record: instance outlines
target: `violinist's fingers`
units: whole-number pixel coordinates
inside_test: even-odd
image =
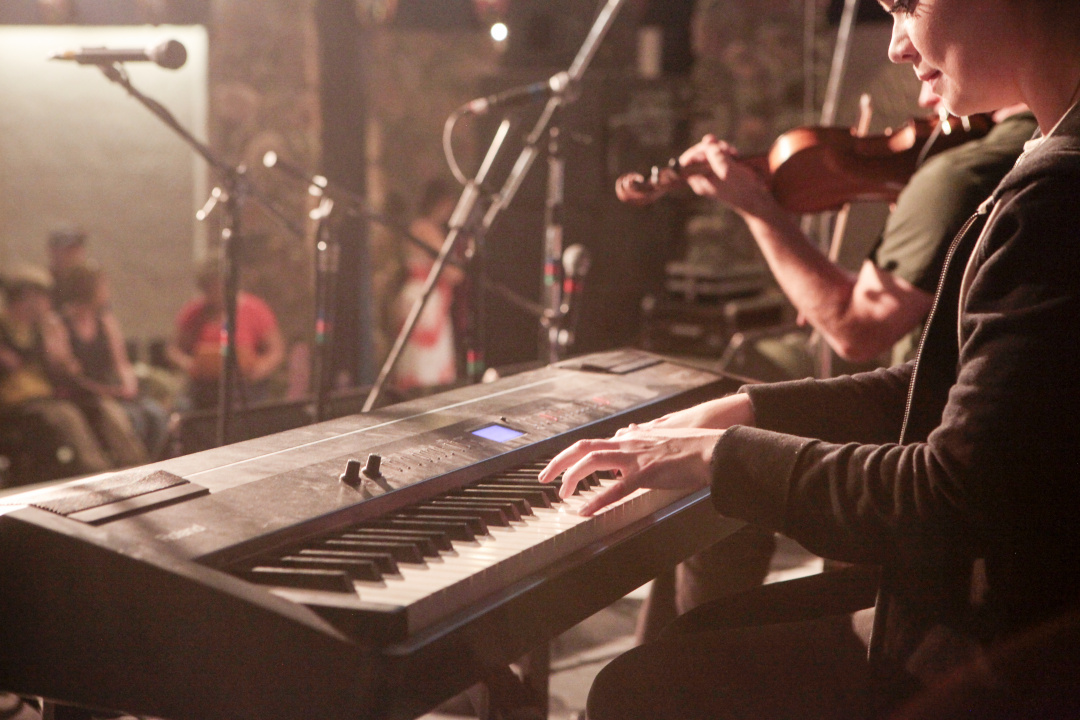
[[[642,427],[635,423],[632,423],[627,426],[619,429],[614,435],[615,438],[619,438],[629,433],[639,430]]]
[[[579,509],[579,514],[583,516],[591,516],[599,510],[624,498],[638,489],[633,482],[633,478],[627,479],[625,476],[598,493]]]
[[[713,142],[707,143],[703,141],[689,148],[679,155],[678,160],[679,164],[684,167],[707,163],[707,149],[714,146]]]
[[[719,178],[726,178],[727,171],[736,155],[732,152],[730,147],[725,143],[719,143],[704,148],[704,158]]]
[[[639,173],[630,173],[621,176],[618,179],[616,185],[617,190],[621,189],[625,190],[626,189],[634,190],[636,186],[647,183],[645,177]]]
[[[639,174],[629,174],[620,177],[617,181],[615,189],[616,195],[620,201],[633,205],[643,206],[654,200],[658,193],[658,189],[643,176]]]
[[[697,175],[687,178],[687,184],[696,195],[708,198],[716,198],[719,194],[719,187],[722,181],[714,175]]]

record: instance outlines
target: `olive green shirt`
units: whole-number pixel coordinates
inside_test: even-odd
[[[934,294],[949,245],[966,220],[991,193],[1010,169],[1037,128],[1034,116],[1028,111],[1010,116],[994,126],[987,135],[931,157],[918,170],[901,193],[870,258],[878,267],[930,294]],[[922,328],[921,323],[893,347],[892,364],[898,364],[914,356]]]

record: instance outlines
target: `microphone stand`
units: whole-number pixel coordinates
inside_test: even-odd
[[[486,217],[479,228],[474,228],[476,211],[481,195],[481,189],[495,161],[510,128],[510,122],[504,118],[489,148],[476,178],[466,184],[450,219],[450,229],[426,279],[419,298],[415,301],[363,406],[363,412],[371,411],[390,376],[413,331],[428,300],[435,290],[436,284],[460,237],[470,235],[476,239],[478,246],[482,245],[482,238],[489,225]]]
[[[281,159],[272,151],[264,154],[263,166],[280,170],[287,175],[307,185],[309,194],[322,198],[319,208],[312,212],[312,218],[318,220],[316,240],[316,277],[315,350],[312,362],[312,381],[314,397],[314,421],[324,420],[329,384],[326,379],[335,340],[337,278],[339,266],[340,246],[329,226],[329,219],[337,203],[346,207],[348,213],[365,220],[378,223],[394,231],[435,259],[440,254],[414,235],[402,224],[387,216],[371,211],[362,197],[320,175],[309,175],[299,168]],[[459,264],[454,259],[449,258],[447,264]]]
[[[539,143],[548,130],[561,107],[572,100],[573,92],[626,0],[607,0],[567,73],[567,81],[564,90],[552,94],[526,142],[500,192],[494,196],[478,227],[472,233],[476,242],[476,252],[473,262],[479,263],[482,272],[485,252],[482,240],[503,209],[509,205],[539,154]],[[373,408],[418,320],[425,304],[432,293],[447,258],[470,220],[479,198],[479,189],[482,185],[506,134],[509,122],[504,120],[476,178],[467,184],[451,219],[451,230],[426,280],[421,296],[414,305],[385,362],[363,408],[366,413]],[[548,165],[553,176],[549,178],[545,238],[545,270],[547,290],[544,316],[552,318],[556,325],[562,305],[562,283],[561,272],[562,238],[561,213],[564,165],[558,145],[558,130],[556,126],[551,149],[556,159]],[[477,340],[470,368],[476,374],[483,373],[483,337]],[[553,333],[549,328],[550,357],[559,355],[558,328]],[[482,318],[477,320],[476,331],[478,335],[483,332]]]
[[[312,217],[317,218],[315,276],[315,349],[312,360],[312,382],[314,390],[314,422],[321,422],[325,417],[326,396],[328,392],[327,371],[333,347],[336,316],[337,283],[340,259],[340,245],[336,235],[330,228],[330,219],[334,206],[334,200],[325,196],[317,209],[312,212]]]
[[[559,121],[563,105],[576,99],[576,92],[571,92],[567,97],[557,94],[552,96],[544,113],[529,140],[529,145],[537,144],[547,128],[548,138],[548,177],[545,207],[544,254],[544,295],[551,323],[546,329],[546,337],[541,341],[547,348],[542,358],[551,363],[560,360],[566,347],[561,338],[564,323],[563,280],[563,268],[562,264],[564,228],[562,222],[564,215],[565,162]],[[598,15],[567,73],[569,88],[576,88],[626,0],[609,0]]]
[[[214,200],[224,202],[225,225],[222,230],[225,318],[222,329],[222,371],[219,381],[217,439],[218,445],[225,445],[229,440],[232,421],[232,390],[239,376],[236,356],[235,333],[237,318],[238,269],[236,245],[241,236],[241,220],[243,205],[249,197],[255,200],[285,227],[301,238],[303,233],[267,200],[254,191],[247,180],[244,166],[233,167],[221,160],[204,144],[183,127],[167,108],[142,93],[132,85],[125,71],[117,64],[97,65],[108,80],[118,84],[175,132],[211,166],[222,174],[224,191],[214,195]]]

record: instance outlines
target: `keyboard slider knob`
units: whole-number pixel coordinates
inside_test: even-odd
[[[366,463],[362,471],[362,475],[366,478],[371,479],[379,479],[382,477],[381,470],[381,456],[377,454],[373,453],[368,455]]]
[[[349,459],[344,472],[339,476],[339,480],[344,484],[352,486],[356,486],[360,484],[362,480],[361,475],[361,463],[355,459]]]

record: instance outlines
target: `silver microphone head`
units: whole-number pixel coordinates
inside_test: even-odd
[[[575,278],[583,277],[587,274],[591,266],[591,256],[587,248],[580,244],[573,244],[565,249],[562,256],[562,263],[565,276]]]

